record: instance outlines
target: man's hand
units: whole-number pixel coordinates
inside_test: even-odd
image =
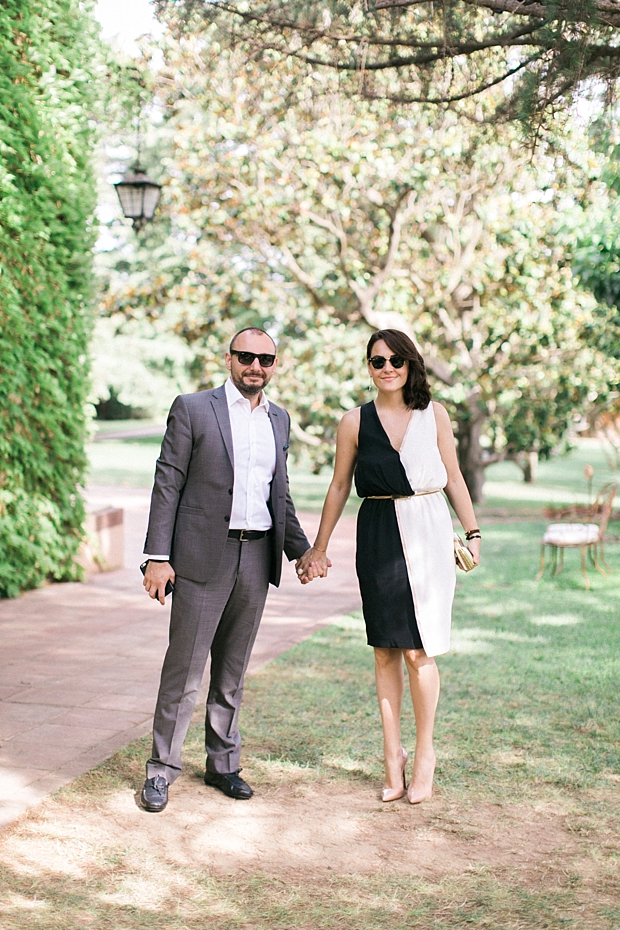
[[[303,554],[301,558],[296,561],[296,571],[299,579],[302,584],[306,584],[318,577],[327,577],[328,569],[332,567],[332,561],[327,557],[325,552],[315,549],[312,547]]]
[[[153,599],[158,599],[161,604],[165,605],[165,589],[169,580],[174,585],[175,577],[175,573],[169,562],[163,562],[149,561],[146,570],[143,581],[143,585],[149,595]]]

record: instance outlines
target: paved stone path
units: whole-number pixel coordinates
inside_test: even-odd
[[[125,569],[91,577],[86,584],[53,585],[0,604],[0,827],[11,822],[34,803],[96,765],[135,738],[150,731],[161,665],[166,646],[169,608],[148,599],[143,590],[139,570],[150,493],[140,489],[90,488],[88,494],[92,506],[123,506],[125,513]],[[328,577],[302,587],[296,579],[292,562],[286,565],[281,588],[271,590],[250,665],[251,673],[337,616],[356,610],[360,602],[354,567],[354,518],[344,517],[338,527],[329,552],[335,564]],[[299,514],[310,540],[317,529],[317,515]]]

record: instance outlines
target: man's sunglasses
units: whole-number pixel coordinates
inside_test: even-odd
[[[384,368],[385,364],[389,361],[391,365],[394,369],[399,369],[404,366],[406,359],[398,355],[394,355],[387,359],[382,356],[374,356],[368,359],[368,363],[376,370],[380,370]]]
[[[249,366],[253,364],[254,360],[258,358],[261,368],[269,368],[274,365],[276,358],[275,354],[255,353],[235,350],[231,348],[230,352],[232,355],[236,355],[240,363],[245,366]]]

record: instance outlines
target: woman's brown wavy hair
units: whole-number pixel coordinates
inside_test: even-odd
[[[372,355],[372,350],[377,341],[383,340],[393,353],[407,360],[408,364],[408,377],[403,389],[403,396],[408,409],[426,409],[432,398],[424,361],[410,337],[400,331],[392,329],[386,329],[374,332],[368,343],[366,356],[369,360]]]

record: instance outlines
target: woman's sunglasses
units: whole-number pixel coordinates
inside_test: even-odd
[[[389,361],[391,365],[394,369],[399,369],[404,366],[406,359],[398,355],[394,355],[387,359],[382,356],[374,356],[368,359],[368,363],[376,370],[380,370],[384,368],[385,364]]]
[[[261,368],[269,368],[273,366],[275,362],[276,356],[272,354],[245,352],[232,349],[230,351],[232,355],[236,355],[240,363],[245,366],[249,366],[253,364],[254,360],[258,358]]]

